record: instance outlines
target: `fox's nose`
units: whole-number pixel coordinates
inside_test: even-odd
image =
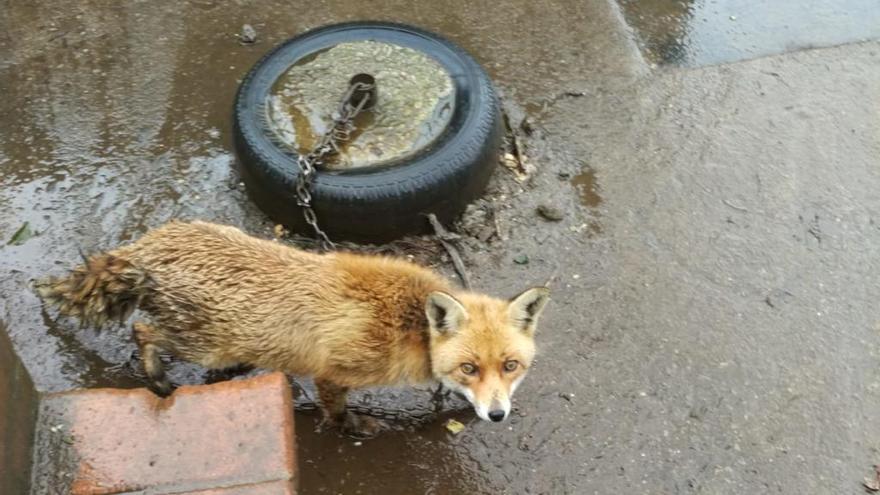
[[[499,422],[505,419],[506,414],[504,410],[494,410],[489,412],[488,415],[490,419],[494,422]]]

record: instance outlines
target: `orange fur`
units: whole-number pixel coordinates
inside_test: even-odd
[[[459,389],[473,390],[472,401],[508,400],[515,379],[525,373],[534,354],[534,321],[546,299],[546,293],[531,316],[524,317],[510,302],[454,289],[446,280],[429,270],[398,259],[338,252],[320,255],[252,237],[232,227],[199,222],[172,222],[150,232],[132,244],[90,258],[86,265],[75,268],[70,276],[43,284],[39,291],[48,300],[58,303],[64,312],[100,324],[106,315],[123,315],[132,308],[113,308],[121,298],[107,300],[106,294],[131,293],[124,303],[138,305],[151,318],[151,325],[135,324],[135,336],[156,391],[171,392],[154,351],[164,350],[212,369],[242,364],[314,377],[321,390],[328,420],[345,422],[344,399],[348,388],[423,382],[438,379]],[[449,294],[466,308],[458,328],[439,328],[429,319],[431,294]],[[460,365],[470,360],[484,372],[479,377],[461,376]],[[523,365],[512,374],[500,368],[507,359],[515,359]]]

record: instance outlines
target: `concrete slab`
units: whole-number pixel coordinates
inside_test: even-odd
[[[825,47],[880,38],[880,9],[874,0],[822,0],[818,1],[782,0],[759,2],[746,0],[617,0],[622,6],[627,21],[634,29],[648,59],[657,63],[684,66],[697,66],[724,63],[810,48]]]
[[[500,291],[531,274],[536,278],[560,270],[539,372],[545,381],[525,381],[521,391],[554,412],[554,420],[525,418],[517,436],[500,434],[476,455],[489,456],[517,444],[517,437],[543,449],[528,456],[538,477],[513,486],[535,492],[565,485],[573,493],[770,493],[858,493],[880,451],[880,315],[874,302],[880,294],[874,275],[880,268],[880,203],[875,192],[880,183],[880,123],[873,109],[880,107],[880,43],[868,42],[700,69],[660,70],[603,98],[565,98],[536,117],[546,134],[536,159],[553,170],[536,178],[532,189],[517,198],[506,250],[481,256],[477,262],[510,267],[481,277],[480,283]],[[549,203],[572,213],[562,224],[543,223],[526,213],[539,203]],[[586,206],[570,178],[589,173],[598,204]],[[510,261],[516,253],[527,253],[533,262],[517,271]],[[571,401],[558,398],[559,392],[576,394]],[[520,471],[498,467],[512,478]]]
[[[38,408],[39,396],[27,371],[16,354],[4,326],[0,323],[0,493],[27,493],[30,487],[30,482],[34,432]]]

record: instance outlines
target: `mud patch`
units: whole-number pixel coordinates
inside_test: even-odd
[[[581,204],[586,207],[595,208],[599,206],[602,201],[602,199],[598,192],[598,185],[596,181],[595,173],[591,168],[587,167],[579,174],[574,176],[570,181],[577,191]]]

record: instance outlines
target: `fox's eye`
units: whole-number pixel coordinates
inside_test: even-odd
[[[511,372],[515,370],[516,370],[519,365],[518,361],[514,360],[509,360],[504,363],[504,370],[507,372]]]
[[[460,367],[461,371],[467,375],[473,375],[477,372],[477,368],[475,365],[468,363],[463,363]]]

